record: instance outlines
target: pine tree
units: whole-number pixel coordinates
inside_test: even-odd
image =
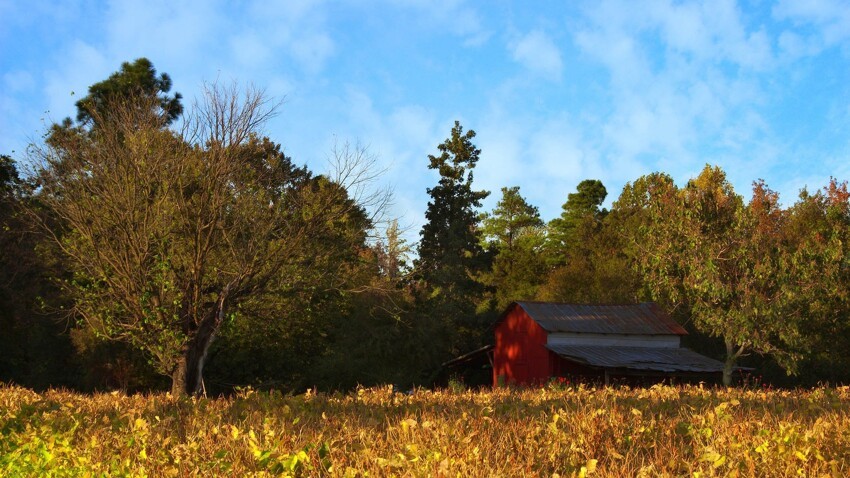
[[[540,250],[544,239],[543,226],[537,207],[528,204],[519,192],[519,187],[502,188],[502,198],[492,213],[483,215],[483,225],[482,230],[488,242],[487,248],[494,255],[492,268],[485,276],[485,282],[494,288],[493,305],[499,312],[513,301],[534,299],[537,288],[545,276],[546,266]]]
[[[422,229],[415,268],[425,293],[425,310],[427,314],[445,322],[452,344],[451,349],[454,354],[476,344],[479,326],[476,317],[476,306],[483,294],[484,287],[477,279],[490,265],[480,240],[479,216],[476,210],[490,192],[472,190],[473,170],[479,158],[480,150],[471,143],[476,134],[472,129],[465,133],[459,122],[455,122],[450,138],[438,146],[439,156],[429,155],[429,168],[439,171],[440,177],[438,185],[426,190],[431,197],[426,213],[427,222]]]
[[[562,265],[566,263],[571,250],[576,248],[579,237],[579,230],[590,223],[591,229],[601,221],[607,214],[607,210],[600,207],[607,195],[607,191],[600,180],[587,179],[580,182],[575,193],[569,193],[567,201],[562,205],[563,211],[561,216],[550,221],[548,228],[549,232],[547,242],[548,258],[555,265]]]

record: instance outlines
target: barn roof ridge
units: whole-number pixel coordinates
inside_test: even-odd
[[[524,301],[517,301],[509,305],[502,318],[515,306],[522,308],[529,317],[548,332],[654,335],[687,335],[687,331],[666,314],[664,310],[654,302],[646,302],[626,304],[578,304],[558,302]]]
[[[598,307],[621,306],[638,306],[652,304],[657,305],[657,303],[652,301],[630,302],[619,302],[597,303],[562,302],[558,301],[523,300],[519,300],[511,302],[518,304],[522,303],[543,304],[551,304],[564,305],[579,306]]]

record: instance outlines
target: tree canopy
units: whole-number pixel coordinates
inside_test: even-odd
[[[799,374],[784,383],[850,382],[850,194],[846,183],[834,178],[821,190],[802,190],[795,203],[785,207],[764,180],[755,181],[747,199],[735,191],[722,168],[708,165],[681,188],[665,172],[650,173],[626,184],[610,211],[602,207],[609,191],[598,178],[582,180],[568,196],[559,215],[547,222],[516,186],[503,188],[491,212],[480,212],[488,192],[474,188],[473,173],[483,152],[474,144],[476,134],[455,122],[448,137],[426,161],[437,174],[436,184],[426,189],[429,199],[418,244],[410,244],[398,220],[380,221],[390,196],[373,188],[375,158],[363,148],[335,147],[331,153],[334,171],[321,175],[297,164],[261,128],[277,109],[259,90],[208,85],[194,107],[185,112],[168,74],[158,73],[149,60],[141,57],[93,86],[77,103],[78,117],[50,127],[43,143],[29,147],[31,170],[21,174],[13,158],[0,154],[0,377],[34,387],[71,386],[87,390],[116,387],[140,390],[170,386],[173,394],[197,394],[207,385],[216,394],[243,385],[300,390],[306,387],[347,388],[362,384],[430,385],[446,379],[445,361],[491,343],[494,319],[514,300],[540,300],[575,303],[630,303],[655,300],[689,331],[688,345],[725,361],[724,382],[731,384],[736,366],[762,364],[781,374]]]
[[[171,96],[167,96],[172,86],[172,80],[168,74],[163,73],[158,76],[153,64],[146,58],[140,58],[132,62],[123,62],[119,71],[112,74],[107,79],[89,86],[87,95],[76,103],[77,111],[76,119],[80,124],[87,125],[110,119],[110,109],[118,102],[140,96],[156,98],[156,102],[151,102],[150,106],[161,110],[165,118],[165,125],[170,124],[183,113],[182,96],[179,92]]]
[[[101,334],[128,342],[147,353],[159,371],[173,377],[172,393],[197,393],[201,386],[203,367],[210,344],[238,303],[286,286],[285,268],[297,261],[315,261],[315,257],[304,254],[329,224],[358,216],[361,229],[368,226],[361,208],[347,197],[345,188],[323,177],[312,178],[306,170],[294,167],[278,146],[257,136],[257,128],[271,114],[261,93],[249,90],[243,94],[214,85],[207,90],[201,108],[193,111],[179,135],[165,128],[170,117],[151,106],[159,98],[139,97],[106,103],[110,126],[83,140],[56,141],[40,152],[41,200],[65,227],[60,244],[73,266],[75,277],[71,284],[76,312]],[[95,125],[101,120],[99,110],[90,110]]]

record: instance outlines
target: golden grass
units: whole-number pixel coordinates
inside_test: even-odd
[[[344,395],[307,394],[295,396],[247,391],[228,399],[175,399],[163,394],[126,396],[116,393],[90,396],[58,391],[39,394],[18,387],[0,386],[0,476],[601,476],[850,476],[850,391],[847,387],[789,391],[729,390],[659,386],[648,389],[580,388],[475,392],[419,391],[407,396],[382,387]]]

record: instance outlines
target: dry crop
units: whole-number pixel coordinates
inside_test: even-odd
[[[248,390],[227,399],[177,399],[162,394],[125,396],[119,393],[84,395],[54,390],[41,394],[13,386],[0,386],[0,476],[575,476],[850,476],[850,388],[780,391],[657,386],[647,389],[579,387],[458,392],[421,390],[410,394],[394,393],[391,388],[363,389],[347,395],[306,394],[294,396]]]

